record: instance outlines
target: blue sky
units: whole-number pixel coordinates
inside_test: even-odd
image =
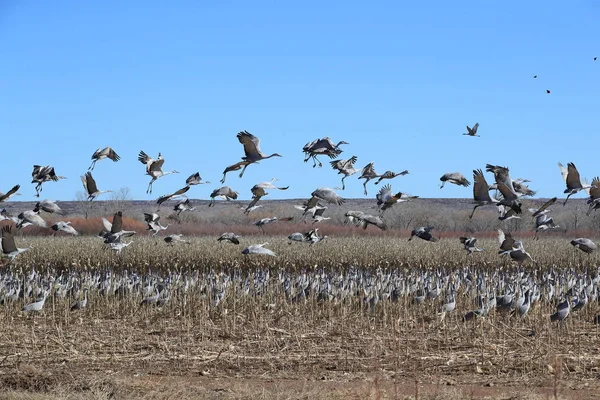
[[[72,201],[82,189],[79,177],[88,170],[92,153],[99,147],[112,146],[122,158],[117,164],[105,159],[97,164],[93,173],[101,189],[130,188],[134,199],[153,199],[182,187],[187,176],[197,171],[213,184],[193,187],[189,197],[207,199],[226,166],[239,161],[244,152],[235,135],[245,129],[261,138],[263,152],[284,155],[249,166],[242,180],[234,173],[228,174],[227,183],[244,199],[251,198],[250,186],[277,177],[288,192],[271,191],[270,198],[307,198],[316,187],[338,187],[341,177],[325,163],[322,169],[303,162],[302,145],[323,136],[349,142],[341,157],[358,156],[358,169],[374,160],[377,171],[409,169],[409,175],[391,180],[393,190],[426,197],[472,197],[472,189],[448,185],[440,191],[438,178],[445,172],[459,171],[472,180],[472,169],[484,169],[486,162],[510,167],[512,177],[528,178],[540,197],[562,196],[564,188],[557,162],[574,162],[584,178],[600,174],[596,161],[600,78],[600,47],[600,6],[592,0],[568,3],[556,1],[506,2],[475,1],[373,2],[356,1],[302,2],[182,1],[175,3],[152,1],[52,2],[5,0],[0,2],[0,135],[3,156],[0,191],[21,183],[21,200],[34,200],[34,185],[30,183],[33,164],[51,165],[68,180],[44,184],[43,198]],[[181,171],[157,180],[152,196],[145,193],[149,179],[137,157],[140,149],[155,157],[161,151],[165,159],[164,169]],[[339,194],[349,198],[364,198],[358,174],[346,179],[347,189]],[[465,126],[480,122],[479,138],[462,136]],[[375,196],[376,186],[369,183],[369,196]]]

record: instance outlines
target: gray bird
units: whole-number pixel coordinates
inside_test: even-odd
[[[463,133],[463,135],[466,135],[474,137],[477,136],[477,137],[481,136],[477,134],[478,126],[479,128],[479,123],[476,123],[472,128],[467,125],[466,127],[467,129],[467,133]]]
[[[217,240],[217,241],[221,242],[226,241],[224,242],[229,242],[237,245],[240,243],[239,240],[240,236],[239,236],[234,233],[230,232],[226,232],[221,235]]]
[[[91,158],[93,161],[88,170],[93,170],[95,166],[96,162],[106,158],[110,159],[114,162],[120,161],[120,156],[110,147],[106,147],[102,149],[101,148],[97,149],[93,154]]]
[[[276,254],[271,250],[264,247],[270,243],[266,242],[265,243],[252,245],[249,246],[241,252],[245,255],[252,254],[267,255],[272,256],[276,256]]]
[[[138,161],[145,165],[146,173],[148,175],[152,178],[148,185],[146,193],[152,193],[152,185],[157,179],[170,174],[179,173],[177,170],[167,171],[163,171],[162,168],[165,161],[160,152],[156,160],[146,154],[144,151],[140,151],[138,157]]]
[[[440,181],[442,181],[440,188],[443,188],[446,182],[454,184],[460,186],[467,187],[471,185],[471,182],[466,178],[459,172],[451,172],[449,173],[445,173],[440,179]]]
[[[592,185],[582,184],[578,170],[572,162],[568,163],[566,169],[559,161],[558,165],[561,171],[561,174],[565,183],[567,187],[563,193],[568,194],[563,204],[565,206],[570,196],[575,194],[582,190],[591,188]]]
[[[591,240],[587,238],[579,238],[572,240],[570,243],[575,247],[586,253],[590,254],[597,250],[597,245]]]
[[[439,240],[431,234],[431,230],[435,229],[434,228],[434,227],[419,227],[412,230],[410,238],[407,240],[411,241],[415,236],[420,238],[426,241],[435,242]]]

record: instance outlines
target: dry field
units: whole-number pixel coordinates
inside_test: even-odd
[[[588,284],[597,273],[598,256],[579,253],[564,239],[527,239],[524,244],[537,263],[528,262],[520,269],[498,255],[496,239],[483,239],[479,245],[487,251],[467,256],[457,239],[445,238],[436,243],[393,237],[333,237],[312,247],[279,237],[245,236],[239,246],[216,243],[216,237],[190,237],[190,244],[167,246],[161,238],[133,237],[134,243],[117,256],[94,237],[16,237],[19,247],[33,246],[1,274],[4,283],[10,278],[39,285],[49,281],[53,291],[39,314],[20,311],[32,298],[9,300],[3,287],[4,304],[0,310],[0,399],[179,398],[242,399],[387,398],[454,399],[473,398],[534,399],[561,398],[593,399],[600,397],[600,327],[591,322],[600,312],[597,300],[572,313],[564,323],[550,323],[549,315],[555,311],[555,303],[545,300],[545,278],[552,273],[557,291],[569,286],[569,279],[586,276]],[[524,319],[492,312],[485,318],[463,323],[462,315],[476,308],[476,292],[464,282],[477,276],[485,277],[492,293],[499,278],[519,283],[530,276],[543,295]],[[438,276],[441,282],[455,282],[457,308],[442,319],[439,310],[449,286],[443,286],[439,297],[416,306],[409,286],[423,276]],[[72,286],[90,288],[87,308],[70,312],[73,295],[60,289]],[[242,256],[245,245],[266,242],[278,257]],[[166,288],[162,307],[140,304],[159,285]],[[328,280],[333,285],[355,281],[346,294],[331,289],[323,296],[323,282]],[[140,282],[129,290],[117,290],[119,279],[133,277],[135,272]],[[388,298],[390,290],[388,278],[392,277],[398,291]],[[296,289],[305,278],[311,291]],[[109,271],[111,288],[103,290]],[[39,275],[31,278],[32,267]]]

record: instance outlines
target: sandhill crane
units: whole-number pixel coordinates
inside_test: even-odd
[[[264,225],[265,225],[279,221],[285,221],[285,222],[294,220],[293,219],[293,217],[287,217],[281,218],[275,217],[272,217],[268,218],[263,218],[255,222],[254,221],[254,225],[260,228],[263,232],[264,234]]]
[[[534,208],[530,208],[529,211],[532,212],[532,217],[536,217],[539,215],[551,211],[547,209],[549,207],[557,201],[557,197],[553,197],[542,205],[541,207],[536,209]]]
[[[41,299],[39,299],[34,302],[24,306],[22,310],[24,312],[36,311],[40,311],[43,309],[44,305],[49,293],[49,290],[44,290]]]
[[[332,219],[330,218],[332,217],[324,217],[323,214],[327,208],[328,207],[319,207],[315,208],[313,213],[312,216],[312,224],[323,222],[323,221]]]
[[[566,169],[559,161],[558,165],[561,170],[561,174],[566,184],[565,194],[568,194],[563,204],[565,206],[570,196],[577,193],[581,190],[588,188],[591,188],[591,185],[583,185],[580,179],[580,176],[578,170],[572,162],[568,163]]]
[[[440,188],[443,188],[446,182],[452,183],[457,185],[467,187],[471,185],[470,181],[466,178],[459,172],[451,172],[449,173],[445,173],[440,179],[440,181],[442,181]]]
[[[553,218],[547,215],[549,214],[545,213],[544,213],[539,215],[536,217],[535,226],[536,224],[535,231],[535,236],[533,237],[537,238],[537,234],[541,231],[545,231],[551,229],[555,229],[560,227],[559,225],[555,224]]]
[[[46,166],[34,165],[33,167],[32,178],[33,178],[31,183],[35,183],[37,184],[35,188],[36,192],[35,197],[39,197],[42,190],[42,183],[52,181],[57,181],[63,179],[67,179],[63,176],[58,176],[55,172],[54,167],[50,166]]]
[[[519,265],[521,265],[528,259],[535,263],[536,262],[529,253],[525,251],[523,244],[520,240],[515,240],[512,249],[500,252],[501,255],[508,255],[511,259],[511,260],[515,262]]]
[[[359,171],[353,167],[357,160],[357,156],[353,156],[346,160],[339,160],[329,161],[333,169],[338,171],[338,174],[344,175],[341,180],[342,184],[341,190],[345,190],[345,181],[344,183],[345,178],[354,174]]]
[[[152,186],[154,182],[159,178],[170,174],[179,173],[177,170],[167,171],[163,171],[162,168],[164,163],[164,159],[160,152],[156,160],[149,156],[143,151],[140,151],[138,158],[139,161],[146,166],[146,174],[152,178],[148,186],[146,193],[152,193]]]
[[[70,308],[71,311],[82,310],[80,309],[86,308],[87,304],[88,296],[88,288],[84,288],[83,291],[83,298],[75,301],[72,304]]]
[[[512,237],[511,233],[509,232],[504,233],[501,229],[497,230],[498,235],[499,249],[498,253],[501,254],[504,252],[512,250],[514,247],[515,241]]]
[[[114,162],[120,161],[120,156],[110,147],[106,147],[102,149],[100,148],[95,151],[91,158],[93,161],[88,170],[93,170],[95,166],[96,162],[106,158],[110,159]]]
[[[503,221],[509,220],[512,219],[520,219],[520,217],[514,209],[510,207],[498,203],[497,205],[499,214],[498,219],[498,220]]]
[[[180,196],[185,197],[185,193],[190,189],[190,185],[187,185],[182,188],[170,194],[161,196],[157,199],[157,203],[159,206],[163,203],[169,200]]]
[[[185,240],[182,237],[184,236],[181,234],[172,234],[167,236],[163,239],[167,244],[172,245],[173,245],[177,242],[188,244],[190,244],[190,242]]]
[[[562,321],[567,318],[570,312],[571,306],[570,300],[569,296],[567,296],[564,301],[563,301],[557,305],[557,311],[553,314],[550,317],[550,321],[553,322],[558,321]]]
[[[327,236],[320,237],[318,234],[318,227],[305,233],[297,232],[293,233],[288,236],[289,241],[290,245],[292,241],[305,242],[310,242],[310,246],[311,246],[327,238]]]
[[[370,225],[374,225],[382,230],[387,230],[387,225],[381,216],[375,216],[367,214],[361,211],[347,211],[345,214],[346,219],[358,227],[365,229]]]
[[[34,208],[38,209],[45,212],[50,213],[63,214],[63,210],[56,203],[56,202],[48,199],[44,199],[44,200],[37,202]]]
[[[239,240],[240,236],[239,236],[232,232],[226,232],[221,235],[216,241],[223,242],[223,241],[238,245],[240,243]]]
[[[575,247],[588,254],[590,254],[597,250],[597,245],[591,240],[587,238],[579,238],[572,240],[570,243]]]
[[[114,242],[108,243],[111,250],[115,251],[116,255],[121,255],[122,250],[133,243],[133,241],[127,242],[122,242],[118,241],[120,242]]]
[[[244,213],[249,214],[254,211],[264,206],[262,205],[255,205],[251,206],[243,206],[239,208],[242,210],[244,210]]]
[[[227,167],[226,168],[223,172],[223,176],[221,180],[220,181],[221,183],[225,183],[227,173],[232,171],[236,171],[241,169],[244,168],[252,162],[249,161],[241,161]]]
[[[147,230],[152,230],[153,232],[152,236],[156,236],[161,230],[165,230],[167,229],[169,225],[163,227],[161,223],[160,225],[160,216],[156,213],[144,213],[144,219],[148,226]]]
[[[474,137],[476,136],[478,137],[481,135],[477,135],[477,131],[479,126],[479,123],[476,123],[471,129],[467,124],[466,129],[467,127],[467,133],[463,133],[463,135],[466,135]]]
[[[472,218],[476,209],[482,206],[496,204],[498,201],[490,197],[489,192],[489,187],[481,169],[477,170],[473,170],[473,176],[474,180],[473,193],[474,203],[476,204],[469,218]]]
[[[87,171],[86,174],[80,177],[84,188],[88,195],[88,200],[91,201],[95,199],[99,195],[105,193],[112,192],[112,190],[98,190],[95,180],[92,176],[91,172]]]
[[[463,244],[464,248],[468,253],[468,254],[472,254],[474,252],[481,252],[484,250],[483,249],[476,247],[476,245],[477,239],[473,237],[460,237],[460,242]]]
[[[467,322],[473,320],[477,318],[484,317],[487,315],[488,311],[486,302],[484,300],[483,296],[479,295],[477,300],[478,306],[480,308],[470,311],[464,315],[463,320],[463,322]]]
[[[318,232],[319,228],[316,228],[311,230],[307,233],[309,238],[310,245],[308,246],[312,246],[315,244],[326,240],[328,237],[327,235],[321,236],[319,236]]]
[[[1,233],[2,233],[0,240],[3,255],[9,258],[12,263],[15,257],[24,252],[30,249],[28,248],[17,248],[15,243],[11,225],[6,225],[2,227]]]
[[[19,222],[19,218],[15,217],[8,212],[4,207],[1,211],[0,209],[0,221],[8,220],[11,221],[16,224]]]
[[[502,199],[497,204],[505,205],[512,208],[517,214],[521,214],[521,208],[522,204],[519,200],[520,195],[515,191],[512,180],[509,174],[509,168],[495,165],[487,164],[486,167],[486,171],[494,173],[496,183],[496,187],[502,195]]]
[[[0,203],[6,201],[12,197],[21,194],[17,192],[19,191],[20,185],[15,185],[6,193],[0,192]]]
[[[255,185],[250,189],[253,195],[251,203],[247,207],[244,213],[249,213],[251,208],[255,206],[258,201],[263,197],[267,195],[266,189],[288,190],[289,186],[283,187],[277,187],[272,183],[279,179],[275,178],[268,182],[262,182]]]
[[[426,241],[435,242],[439,240],[431,234],[431,230],[435,229],[434,228],[434,227],[419,227],[412,230],[410,238],[407,240],[411,241],[415,236],[420,238]]]
[[[276,254],[272,251],[271,250],[264,247],[270,243],[266,242],[264,243],[251,245],[246,248],[242,251],[242,254],[246,255],[251,254],[259,254],[272,256],[276,256]]]
[[[309,213],[313,219],[313,223],[320,222],[329,218],[322,217],[322,215],[327,208],[327,207],[322,205],[318,202],[318,198],[311,202],[312,198],[308,201],[307,201],[302,205],[294,205],[294,208],[303,211],[303,220],[306,224],[306,217]],[[309,208],[309,203],[312,205]]]
[[[238,192],[235,191],[228,186],[223,186],[213,191],[210,196],[211,200],[209,204],[209,207],[213,206],[215,201],[215,198],[220,198],[224,199],[228,201],[234,199],[232,200],[236,200],[238,196]]]
[[[375,185],[378,185],[382,180],[387,179],[392,179],[398,176],[403,176],[409,174],[408,170],[405,170],[397,173],[392,171],[387,170],[389,171],[384,172],[375,183]]]
[[[346,218],[345,223],[350,223],[358,226],[361,222],[360,219],[365,213],[361,211],[348,211],[344,214]]]
[[[291,233],[293,234],[288,235],[288,239],[290,240],[289,244],[290,244],[294,241],[301,242],[305,242],[309,241],[309,238],[308,238],[306,233],[297,232]]]
[[[523,196],[535,196],[536,192],[536,191],[531,190],[526,184],[525,186],[525,182],[531,182],[528,180],[520,178],[519,178],[517,179],[512,181],[514,190],[518,193],[519,193]]]
[[[306,207],[310,209],[317,204],[319,199],[327,202],[333,204],[341,205],[346,201],[340,196],[332,189],[326,187],[322,187],[317,189],[311,193],[312,198],[307,202]]]
[[[47,228],[48,226],[47,222],[39,215],[39,208],[36,207],[32,210],[28,210],[24,211],[18,215],[19,222],[16,224],[17,228],[22,228],[31,225],[35,225],[40,227]]]
[[[303,152],[304,152],[306,156],[303,162],[307,162],[311,157],[313,160],[313,169],[318,163],[319,167],[322,167],[322,163],[318,160],[317,156],[322,155],[326,155],[333,159],[340,155],[343,151],[338,147],[344,144],[350,144],[344,141],[341,141],[336,144],[333,143],[329,137],[323,137],[325,138],[315,140],[306,144],[303,148]]]
[[[526,290],[524,296],[523,301],[517,303],[516,311],[518,312],[520,318],[524,318],[527,314],[529,311],[531,307],[531,290]]]
[[[418,196],[411,196],[405,193],[399,192],[395,194],[392,193],[391,185],[389,184],[382,187],[379,192],[376,196],[377,204],[380,208],[382,213],[386,210],[394,205],[394,204],[407,201],[418,198]]]
[[[244,148],[245,156],[241,159],[247,163],[243,167],[239,175],[240,179],[242,177],[248,165],[267,159],[274,157],[282,157],[280,154],[276,153],[269,155],[264,154],[260,149],[260,139],[252,134],[246,131],[242,131],[237,134],[237,138]]]
[[[194,207],[190,206],[190,200],[186,198],[185,200],[182,200],[177,203],[173,208],[174,212],[175,210],[178,216],[183,212],[186,211],[192,211],[196,210],[196,207]]]
[[[366,185],[370,180],[375,179],[381,176],[381,174],[376,173],[376,172],[374,168],[374,162],[371,162],[365,166],[361,171],[361,176],[357,179],[365,179],[365,180],[363,184],[364,190],[364,194],[368,196]]]
[[[586,214],[589,216],[592,211],[600,208],[600,177],[595,177],[592,181],[591,187],[586,189],[585,189],[589,197],[586,203],[590,205]]]
[[[209,184],[212,182],[208,181],[202,181],[202,179],[198,171],[188,177],[186,180],[186,185],[190,186],[194,185],[203,184]]]
[[[104,238],[104,243],[108,244],[119,243],[122,237],[129,237],[134,235],[137,233],[134,231],[129,231],[123,230],[122,225],[122,219],[123,215],[122,211],[117,211],[113,216],[112,222],[110,222],[104,217],[101,218],[105,231],[101,232],[100,236]],[[116,249],[120,254],[120,249]]]
[[[59,221],[57,222],[51,226],[51,228],[54,232],[53,233],[53,237],[58,231],[62,231],[72,235],[79,235],[79,234],[70,224],[72,223],[69,221],[65,222],[63,221]]]

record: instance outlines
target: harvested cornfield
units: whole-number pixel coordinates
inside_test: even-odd
[[[600,373],[598,307],[598,255],[578,252],[567,240],[545,238],[524,243],[533,260],[520,267],[498,253],[498,240],[486,238],[477,243],[485,251],[467,255],[458,239],[442,239],[436,242],[379,237],[330,238],[314,245],[265,236],[240,237],[240,245],[217,242],[215,237],[186,237],[187,243],[166,244],[160,237],[133,237],[133,243],[117,255],[96,237],[19,237],[30,247],[2,272],[0,380],[18,396],[22,389],[52,396],[136,397],[136,385],[155,387],[154,396],[241,398],[363,398],[367,397],[472,398],[511,396],[515,398],[584,397],[598,388]],[[267,242],[277,257],[241,254],[247,245]],[[552,323],[550,316],[568,298],[569,317]],[[22,308],[44,298],[41,311],[22,312]],[[187,385],[188,389],[159,383],[163,377]],[[311,383],[301,386],[286,383],[300,376]],[[502,308],[498,303],[506,296],[512,296],[510,306]],[[475,310],[481,315],[464,322],[464,318]],[[85,307],[73,307],[76,301],[86,299]],[[530,305],[524,314],[519,310],[523,303]],[[264,380],[272,384],[257,387]]]

